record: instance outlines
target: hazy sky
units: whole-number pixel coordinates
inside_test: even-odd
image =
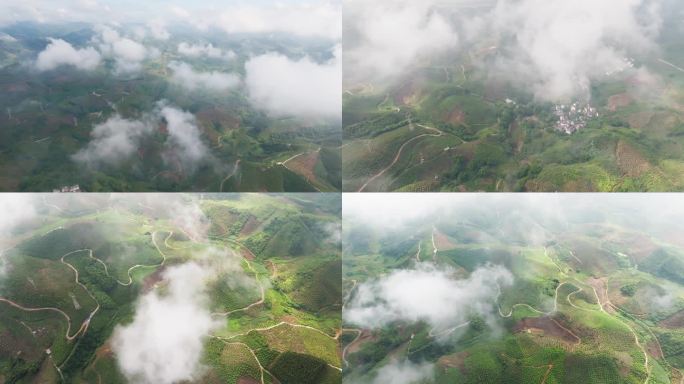
[[[91,0],[4,0],[0,6],[0,25],[5,25],[20,21],[49,22],[76,21],[94,23],[145,23],[160,31],[168,23],[182,23],[202,29],[213,27],[233,33],[240,32],[286,32],[301,36],[311,36],[336,39],[341,36],[341,4],[337,1],[308,1],[288,0],[268,1],[264,0],[250,1],[189,1],[185,0],[165,1],[158,0],[144,1],[121,0],[117,1]]]
[[[74,43],[52,36],[45,36],[46,47],[25,63],[27,68],[38,71],[54,71],[66,67],[86,72],[102,71],[107,59],[114,62],[113,75],[129,77],[144,70],[146,63],[160,58],[162,49],[159,44],[174,38],[173,26],[178,25],[193,28],[197,31],[228,35],[241,34],[259,34],[263,39],[286,34],[302,40],[314,39],[326,45],[330,59],[321,61],[306,55],[287,57],[276,51],[277,45],[267,52],[238,52],[202,41],[207,35],[201,34],[182,41],[172,40],[179,59],[166,62],[169,83],[183,88],[188,92],[223,94],[239,92],[245,95],[253,107],[275,117],[290,117],[341,124],[342,73],[341,46],[342,15],[340,1],[277,0],[241,1],[176,1],[32,0],[5,0],[0,5],[0,27],[23,21],[47,23],[87,22],[95,34],[87,43]],[[189,171],[210,157],[209,151],[200,134],[196,118],[171,103],[158,100],[163,106],[151,111],[138,111],[138,116],[122,116],[115,114],[105,121],[93,127],[91,143],[72,155],[75,160],[96,167],[105,164],[121,164],[134,155],[143,140],[152,133],[161,115],[169,121],[170,145]],[[211,62],[213,69],[200,69],[192,62],[205,58]],[[243,71],[234,70],[237,55],[246,62]]]

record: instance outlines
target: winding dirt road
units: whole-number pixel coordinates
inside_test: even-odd
[[[260,369],[260,380],[261,384],[265,384],[264,377],[264,371],[274,379],[277,380],[277,378],[271,373],[262,365],[254,351],[247,344],[240,342],[228,342],[218,337],[213,337],[222,341],[226,345],[238,345],[243,347],[247,349],[251,354],[257,363]]]
[[[237,159],[232,170],[230,174],[229,174],[222,180],[220,184],[220,188],[219,192],[223,192],[224,184],[237,173],[241,160],[242,159]]]
[[[65,335],[65,340],[72,341],[80,335],[85,334],[93,317],[100,310],[100,305],[95,297],[79,279],[79,272],[74,266],[65,260],[67,257],[80,252],[89,252],[89,257],[95,259],[103,265],[107,274],[108,273],[106,264],[92,255],[92,249],[82,249],[68,252],[60,258],[60,262],[64,264],[74,272],[75,276],[75,283],[84,289],[89,296],[95,301],[96,307],[89,315],[74,334],[71,334],[72,320],[68,314],[59,308],[53,307],[26,307],[12,300],[6,298],[0,297],[0,301],[8,304],[11,306],[26,312],[51,311],[60,314],[67,322],[67,329]],[[154,237],[157,232],[154,232],[152,236],[153,242],[158,251],[163,258],[163,262],[157,265],[163,265],[166,259],[166,255],[161,250],[156,243]],[[129,269],[129,274],[132,269],[143,265],[138,265]],[[130,283],[125,284],[119,281],[120,285],[130,285]],[[174,233],[170,232],[169,237]]]
[[[403,149],[410,143],[423,137],[439,137],[445,134],[444,132],[436,128],[426,126],[418,124],[416,125],[425,129],[438,132],[435,134],[431,134],[427,133],[416,136],[410,139],[403,143],[397,152],[392,162],[385,168],[373,176],[364,183],[356,192],[362,192],[366,189],[368,185],[391,169],[398,161],[400,159]]]
[[[438,250],[438,249],[435,242],[435,238],[434,234],[436,229],[434,225],[433,224],[431,238],[432,242],[433,252],[433,262],[435,263],[437,262],[436,258]]]
[[[254,270],[250,261],[245,258],[242,259],[247,263],[249,269],[251,270],[260,289],[260,299],[255,302],[248,305],[244,307],[224,312],[216,312],[211,314],[214,316],[219,316],[223,317],[228,316],[234,313],[246,311],[256,306],[263,304],[265,300],[265,289],[263,285],[260,281],[258,277],[258,273]]]
[[[343,348],[342,353],[342,357],[343,365],[348,368],[349,364],[346,358],[347,353],[348,349],[358,341],[362,334],[362,330],[358,329],[344,329],[341,331],[346,332],[353,332],[357,334],[357,336],[348,344]]]
[[[672,63],[661,58],[657,60],[658,61],[671,67],[681,72],[684,72],[684,68],[682,68]]]
[[[470,320],[461,324],[451,328],[442,331],[436,332],[434,332],[434,328],[429,331],[428,334],[429,337],[433,337],[445,336],[450,334],[454,332],[458,329],[468,326],[470,324]]]
[[[127,271],[128,282],[123,282],[115,278],[115,280],[119,285],[124,286],[129,286],[133,283],[132,276],[132,271],[138,268],[142,268],[144,267],[149,268],[160,267],[164,265],[166,261],[166,256],[161,250],[156,242],[155,238],[158,232],[153,232],[151,237],[153,244],[159,253],[162,257],[162,261],[160,263],[152,265],[147,265],[137,264],[129,268]],[[94,256],[92,249],[83,249],[89,252],[89,258],[93,259],[99,263],[104,267],[106,275],[111,277],[108,271],[108,267],[106,263],[100,259]],[[169,235],[165,238],[165,246],[168,239],[173,236],[173,231],[169,231]]]
[[[305,177],[305,179],[308,184],[319,192],[322,192],[317,186],[312,183],[311,184],[310,178],[303,175],[288,167],[287,168],[287,163],[292,160],[293,160],[298,157],[304,155],[306,155],[312,152],[302,152],[291,157],[282,162],[281,162],[277,164],[281,165],[288,170],[300,176]],[[312,151],[318,154],[321,150],[321,149],[320,146],[316,151]]]

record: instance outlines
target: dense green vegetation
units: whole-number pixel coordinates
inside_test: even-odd
[[[544,198],[527,203],[507,198],[454,198],[454,205],[436,203],[431,212],[388,226],[380,226],[353,218],[346,220],[344,230],[343,284],[348,311],[356,307],[355,300],[360,293],[368,300],[373,292],[394,283],[391,293],[402,292],[409,296],[405,305],[391,310],[400,320],[380,324],[347,322],[341,342],[346,350],[345,380],[362,384],[378,382],[384,368],[399,364],[428,365],[428,373],[419,383],[584,383],[659,384],[680,383],[684,369],[684,285],[680,279],[682,243],[670,233],[681,219],[680,211],[665,219],[663,215],[671,206],[653,206],[636,213],[634,205],[645,201],[626,200],[616,204],[591,196],[584,199],[554,199],[553,209],[549,210]],[[409,272],[417,270],[432,271],[446,271],[449,278],[460,283],[443,289],[459,289],[473,273],[489,266],[503,267],[513,275],[512,284],[469,306],[453,296],[453,304],[441,301],[448,293],[434,291],[444,284],[438,275],[433,285],[421,279],[413,287]],[[417,313],[446,315],[433,302],[459,307],[459,315],[448,325],[437,326],[429,321],[429,315],[412,320]],[[485,279],[475,287],[482,290],[499,283]],[[427,286],[432,290],[424,296],[414,292]],[[401,280],[388,280],[387,276],[401,276]],[[387,299],[376,298],[370,305]],[[433,257],[433,243],[438,249]]]
[[[137,301],[153,289],[165,295],[166,285],[164,271],[173,266],[192,261],[204,263],[215,257],[235,257],[237,270],[229,269],[206,282],[209,309],[222,325],[206,337],[198,383],[236,383],[263,378],[265,383],[281,382],[339,384],[341,375],[337,341],[334,336],[340,325],[341,292],[339,285],[341,270],[339,243],[329,239],[333,234],[327,228],[339,225],[340,199],[312,195],[218,194],[198,199],[193,196],[159,195],[150,200],[140,196],[100,199],[99,195],[36,198],[40,218],[22,229],[23,239],[2,257],[7,270],[0,282],[0,382],[13,383],[51,382],[60,383],[119,383],[136,382],[121,371],[112,342],[116,329],[135,320]],[[173,210],[182,205],[194,206],[202,217],[200,227],[191,227]],[[269,234],[262,252],[255,256],[247,245],[263,237],[264,229]],[[206,228],[206,236],[194,232],[198,228]]]
[[[223,91],[189,91],[170,80],[169,61],[182,60],[197,70],[242,73],[244,62],[257,52],[275,50],[286,55],[300,55],[303,50],[323,54],[320,47],[292,40],[282,44],[267,37],[244,39],[185,31],[165,41],[145,41],[149,48],[162,53],[145,62],[140,73],[118,74],[110,61],[94,71],[81,71],[65,65],[52,71],[38,72],[30,65],[48,43],[48,38],[62,39],[78,47],[86,44],[98,34],[82,24],[19,23],[0,28],[0,33],[16,36],[16,40],[0,40],[0,127],[0,191],[50,191],[77,184],[82,191],[97,192],[142,191],[247,191],[293,191],[297,192],[332,191],[341,189],[339,145],[341,141],[339,124],[323,119],[306,119],[273,117],[252,105],[242,90]],[[89,144],[94,127],[118,115],[127,119],[139,119],[151,113],[162,100],[174,107],[193,114],[206,153],[205,160],[196,165],[181,164],[176,154],[170,153],[167,142],[169,133],[161,125],[140,142],[140,148],[117,164],[79,163],[72,156]],[[238,56],[232,60],[219,60],[203,57],[183,57],[176,48],[180,42],[211,40],[215,47],[231,47]],[[310,154],[319,150],[320,157],[299,166],[290,163],[285,166],[280,162],[300,153]],[[241,166],[233,170],[238,159]]]
[[[556,192],[590,191],[613,192],[636,191],[680,191],[684,189],[684,144],[681,101],[684,90],[684,74],[654,58],[644,58],[638,63],[663,82],[649,88],[635,79],[639,77],[635,69],[610,77],[593,81],[586,97],[599,115],[588,118],[578,131],[568,134],[556,129],[558,120],[552,103],[535,97],[530,89],[487,72],[487,62],[496,59],[496,50],[477,58],[479,50],[489,41],[447,59],[431,58],[432,62],[418,66],[391,80],[378,80],[369,85],[350,84],[343,100],[343,178],[345,191],[356,191],[368,181],[364,191],[396,191],[415,192],[438,191]],[[670,23],[662,55],[662,59],[680,62],[682,48],[681,29]],[[584,97],[579,99],[558,101],[558,105],[583,104]]]

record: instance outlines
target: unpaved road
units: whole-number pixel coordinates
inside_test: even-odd
[[[436,263],[436,258],[438,250],[435,242],[435,238],[434,233],[436,229],[434,225],[433,225],[432,229],[432,233],[431,238],[433,250],[433,262]]]
[[[658,61],[671,67],[681,72],[684,72],[684,68],[682,68],[672,63],[661,58],[657,60]]]
[[[342,357],[343,365],[346,367],[350,366],[346,358],[347,353],[348,349],[358,341],[362,334],[362,331],[359,329],[343,329],[343,332],[355,332],[357,335],[352,341],[343,348],[342,353]]]
[[[256,306],[263,304],[265,300],[265,289],[263,285],[260,281],[257,272],[253,269],[252,265],[248,259],[242,258],[247,264],[249,269],[251,270],[260,289],[260,299],[255,302],[250,304],[247,306],[233,310],[225,312],[216,312],[211,315],[218,316],[222,316],[224,317],[234,313],[239,312],[246,311]]]
[[[90,313],[88,317],[74,334],[71,334],[72,321],[69,315],[61,309],[53,307],[35,307],[37,308],[26,307],[9,299],[0,297],[0,301],[8,304],[18,309],[29,312],[44,311],[50,311],[58,313],[67,320],[67,328],[65,337],[68,341],[72,341],[80,335],[85,334],[94,315],[99,311],[100,305],[95,297],[79,279],[79,272],[74,266],[65,260],[69,256],[81,252],[88,252],[90,257],[101,263],[105,268],[107,275],[109,275],[106,264],[92,255],[92,249],[82,249],[67,253],[60,258],[60,262],[64,264],[74,272],[75,276],[75,283],[84,289],[89,296],[96,302],[96,308]],[[163,265],[166,259],[165,255],[157,245],[155,239],[156,231],[152,235],[153,243],[164,260],[159,265]],[[130,277],[130,271],[134,268],[143,266],[139,265],[129,268],[129,279]],[[130,283],[123,283],[116,280],[120,285],[130,285]],[[170,232],[168,238],[174,233]]]
[[[159,253],[162,257],[162,261],[160,263],[152,265],[147,265],[137,264],[129,268],[127,271],[128,282],[123,282],[117,279],[115,279],[118,284],[124,286],[130,286],[132,283],[132,271],[138,268],[147,267],[149,268],[160,267],[164,265],[166,261],[166,256],[161,250],[156,242],[155,238],[158,232],[153,232],[151,236],[153,244]],[[108,271],[108,266],[100,259],[94,256],[92,249],[86,249],[89,253],[89,257],[94,260],[100,263],[104,268],[107,276],[111,276]],[[169,235],[165,238],[165,245],[167,245],[166,241],[173,235],[173,231],[169,231]]]
[[[397,152],[391,164],[379,172],[374,175],[363,184],[356,192],[362,192],[366,189],[368,185],[391,169],[398,161],[400,159],[403,149],[410,143],[423,137],[441,137],[445,133],[436,128],[426,126],[417,124],[419,127],[427,129],[432,131],[436,131],[438,133],[434,134],[427,133],[416,136],[410,139],[403,143]]]
[[[230,174],[229,174],[221,181],[220,186],[220,192],[223,192],[224,184],[237,173],[241,160],[242,159],[237,159]]]

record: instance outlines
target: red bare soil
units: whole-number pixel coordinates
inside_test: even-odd
[[[362,330],[360,337],[350,344],[347,350],[347,354],[352,354],[359,351],[363,344],[376,341],[378,339],[368,330]]]
[[[435,231],[434,235],[435,243],[436,246],[438,250],[443,251],[453,249],[457,246],[451,242],[448,237],[439,231]]]
[[[298,174],[303,176],[308,180],[316,180],[316,176],[314,172],[315,167],[318,162],[319,158],[319,152],[315,151],[310,153],[304,154],[293,159],[286,163],[287,168]]]
[[[534,318],[524,318],[514,326],[514,332],[528,332],[557,338],[569,343],[576,344],[580,341],[575,335],[565,328],[555,319],[547,316]]]
[[[241,377],[237,380],[236,384],[259,384],[261,383],[257,380],[253,378],[249,377]]]
[[[240,236],[245,236],[250,234],[255,230],[257,229],[260,223],[259,222],[254,216],[250,216],[242,228],[240,234]]]
[[[608,99],[608,106],[609,110],[614,111],[618,108],[623,107],[630,105],[633,101],[632,97],[626,93],[617,94],[612,96]]]
[[[420,99],[421,95],[422,79],[414,79],[404,84],[395,92],[394,97],[394,102],[396,105],[407,106],[413,105]]]
[[[163,267],[159,268],[154,272],[146,277],[143,281],[143,285],[142,292],[145,293],[151,291],[155,286],[155,285],[163,280],[163,276],[166,266],[161,266]]]
[[[605,278],[596,278],[592,277],[587,280],[587,283],[593,287],[599,299],[599,303],[603,306],[604,310],[610,313],[614,313],[614,309],[610,305],[606,305],[609,300],[606,296],[606,291]]]
[[[659,347],[657,343],[653,342],[649,342],[646,346],[647,351],[649,355],[657,359],[661,359],[664,357],[663,356]]]
[[[679,329],[684,328],[684,309],[678,312],[663,320],[658,323],[659,326],[669,329]]]
[[[617,164],[623,174],[629,177],[638,177],[650,170],[651,166],[649,162],[633,147],[620,140],[617,145],[615,153]]]
[[[255,259],[255,255],[248,249],[244,247],[240,247],[240,252],[243,258],[244,257],[246,259],[251,261]]]
[[[457,106],[455,106],[447,113],[444,119],[446,122],[457,125],[463,123],[465,120],[465,113]]]
[[[438,366],[445,368],[457,368],[460,372],[465,373],[465,361],[470,355],[470,353],[466,351],[454,354],[443,356],[437,362]]]

